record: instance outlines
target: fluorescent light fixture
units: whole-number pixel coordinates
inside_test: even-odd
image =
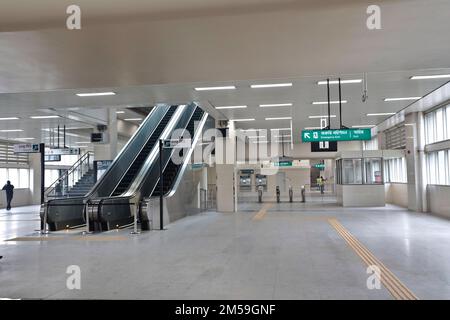
[[[317,119],[328,118],[328,115],[318,115],[316,116],[310,116],[307,118],[312,119]],[[336,115],[330,115],[330,118],[336,118]]]
[[[325,128],[317,127],[305,127],[304,130],[320,130]]]
[[[251,85],[251,88],[255,89],[262,88],[267,88],[284,87],[290,87],[294,84],[290,83],[277,83],[275,84],[255,84]]]
[[[124,111],[116,111],[116,114],[123,114],[126,112]]]
[[[1,121],[6,120],[16,120],[20,119],[17,117],[3,117],[5,118],[0,118],[0,120],[3,120]]]
[[[237,129],[243,132],[254,132],[267,130],[265,129]]]
[[[326,105],[329,103],[326,101],[315,101],[317,102],[312,102],[313,105]],[[339,104],[339,101],[330,101],[330,104]],[[349,101],[345,100],[341,100],[342,105],[343,104],[345,104]]]
[[[362,81],[362,79],[350,79],[348,80],[341,80],[341,84],[348,84],[361,83]],[[328,82],[331,84],[329,85],[334,84],[339,84],[339,81],[337,80],[332,80]],[[327,81],[318,81],[317,84],[320,85],[326,85],[327,83]]]
[[[201,87],[193,88],[197,91],[205,91],[222,90],[233,90],[237,88],[234,86],[218,86],[216,87]]]
[[[59,118],[59,116],[57,115],[48,115],[46,116],[30,116],[31,119],[46,119]]]
[[[352,128],[372,128],[376,126],[374,125],[356,125],[352,126]]]
[[[25,130],[19,129],[4,129],[0,130],[0,132],[22,132]]]
[[[388,112],[384,113],[370,113],[366,115],[368,116],[387,116],[394,115],[397,113],[393,112]]]
[[[265,118],[265,120],[270,120],[268,121],[273,120],[292,120],[292,117],[269,117]]]
[[[247,106],[245,105],[238,105],[234,106],[220,106],[214,108],[216,109],[240,109],[247,108]]]
[[[262,136],[246,136],[250,139],[258,139],[259,137],[259,139],[263,138],[267,138],[268,137],[264,136],[260,135]]]
[[[409,78],[412,80],[422,80],[433,79],[437,79],[450,78],[450,74],[443,74],[441,75],[436,75],[418,76],[413,76]]]
[[[284,131],[291,130],[291,128],[273,128],[269,130],[273,131]]]
[[[74,143],[78,144],[89,144],[92,142],[90,141],[81,141],[77,142]]]
[[[265,143],[267,144],[269,141],[265,140],[261,140],[257,141],[252,141],[252,143],[260,144]]]
[[[116,95],[116,93],[114,92],[97,92],[93,93],[77,93],[76,95],[80,97],[86,97],[101,96],[105,96]]]
[[[255,121],[255,119],[253,118],[249,118],[247,119],[233,119],[230,121],[240,122]]]
[[[294,105],[291,103],[278,103],[276,104],[260,104],[259,107],[290,107]]]
[[[23,138],[16,138],[16,140],[33,140],[36,138],[30,137],[27,137]]]
[[[402,101],[417,100],[423,98],[421,97],[402,97],[400,98],[385,98],[384,101],[387,102],[398,101]]]
[[[275,136],[273,137],[275,138],[291,138],[291,135],[277,135]]]
[[[142,118],[125,118],[127,119],[123,119],[126,121],[142,121]]]

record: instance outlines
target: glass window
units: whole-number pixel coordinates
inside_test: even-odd
[[[17,188],[19,184],[19,180],[18,169],[16,168],[8,168],[8,180],[10,180],[12,185],[13,185]]]
[[[27,169],[19,169],[19,188],[29,188],[29,170]]]
[[[343,159],[343,184],[362,184],[362,159]]]
[[[381,158],[376,158],[374,159],[365,159],[365,183],[368,184],[382,184],[383,182],[382,175],[382,171]]]

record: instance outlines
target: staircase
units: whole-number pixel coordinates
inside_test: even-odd
[[[67,195],[69,197],[81,197],[87,194],[93,187],[95,183],[95,170],[91,169],[83,175],[68,192]]]

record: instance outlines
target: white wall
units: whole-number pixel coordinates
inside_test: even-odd
[[[336,191],[337,195],[337,199],[338,203],[345,207],[370,207],[385,206],[385,191],[383,185],[337,185]]]
[[[30,189],[14,189],[14,193],[12,203],[11,202],[12,207],[23,206],[30,205],[32,201],[32,197]],[[1,190],[0,195],[0,208],[5,209],[7,204],[6,199],[6,192]]]
[[[408,184],[404,183],[386,183],[385,185],[386,203],[392,204],[406,208],[408,207]]]
[[[428,208],[431,213],[449,218],[450,218],[450,186],[427,185]]]

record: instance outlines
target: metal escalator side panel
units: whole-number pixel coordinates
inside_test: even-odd
[[[120,181],[123,175],[138,155],[144,145],[151,137],[156,127],[155,124],[160,123],[171,106],[161,104],[154,107],[144,121],[115,158],[110,166],[86,196],[88,198],[102,196],[109,196],[110,192],[112,192],[111,188],[115,187]]]
[[[191,160],[192,154],[198,142],[201,137],[203,132],[203,128],[206,122],[209,115],[207,112],[204,112],[202,117],[198,124],[197,128],[195,129],[195,133],[190,147],[184,159],[182,166],[178,171],[176,179],[170,191],[166,196],[167,197],[172,197],[175,193],[182,180],[184,172],[185,172],[188,165]]]

